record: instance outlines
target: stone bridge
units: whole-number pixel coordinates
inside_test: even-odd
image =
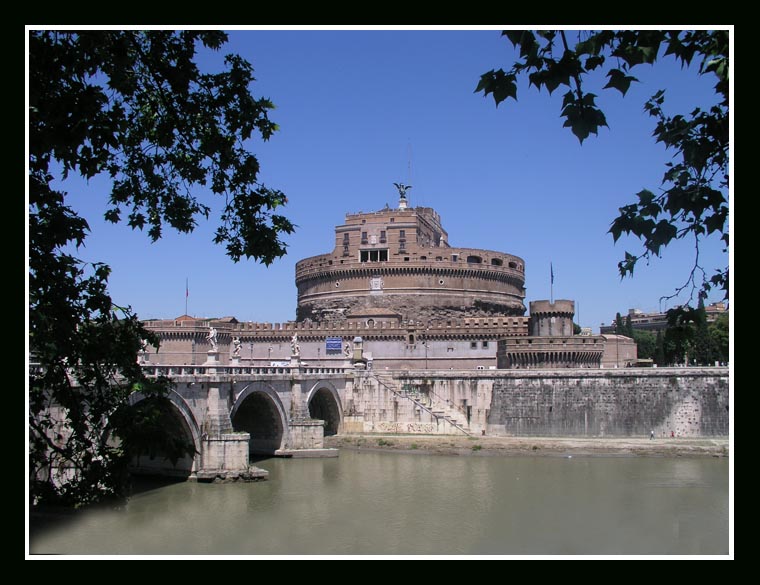
[[[144,455],[134,462],[134,471],[206,479],[242,476],[249,471],[250,456],[263,455],[293,457],[312,457],[337,456],[337,449],[324,449],[324,436],[337,434],[341,426],[346,391],[353,385],[354,368],[308,367],[297,359],[277,367],[256,367],[240,366],[235,363],[220,365],[217,352],[209,352],[209,358],[204,365],[186,366],[154,365],[144,360],[143,369],[149,377],[163,375],[171,378],[175,385],[166,398],[172,403],[175,421],[195,447],[196,455],[172,464],[160,454],[151,459]],[[133,403],[138,403],[145,398],[138,393],[133,396]]]
[[[171,464],[164,456],[142,457],[135,462],[135,471],[207,479],[250,476],[250,456],[319,457],[338,455],[335,449],[325,449],[324,437],[340,433],[394,433],[538,436],[648,436],[652,430],[659,436],[727,436],[729,432],[729,373],[727,368],[630,368],[615,370],[481,370],[371,371],[361,362],[346,360],[341,367],[309,366],[297,356],[276,366],[241,365],[234,359],[221,365],[218,353],[211,350],[204,365],[153,365],[142,355],[143,367],[149,376],[168,375],[175,385],[168,397],[176,423],[195,446],[196,456]],[[135,404],[143,398],[138,394],[134,398]]]

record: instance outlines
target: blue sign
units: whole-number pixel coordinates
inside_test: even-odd
[[[326,352],[342,352],[342,337],[326,337]]]

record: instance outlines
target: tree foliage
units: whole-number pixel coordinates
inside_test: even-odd
[[[713,343],[715,354],[717,360],[724,363],[729,361],[729,319],[728,315],[721,315],[716,318],[714,322],[708,326],[708,331]]]
[[[631,335],[637,346],[637,357],[640,359],[654,359],[656,351],[656,336],[652,331],[638,330],[633,329]]]
[[[642,188],[634,202],[621,208],[609,231],[616,242],[624,234],[631,234],[643,241],[643,252],[627,252],[618,266],[621,277],[632,276],[638,261],[661,255],[663,248],[675,240],[693,238],[695,249],[694,263],[687,279],[671,298],[687,288],[705,294],[716,287],[728,298],[728,266],[720,267],[709,277],[699,262],[699,244],[708,235],[718,233],[727,250],[729,242],[728,228],[729,68],[729,35],[727,30],[706,31],[616,31],[580,32],[571,47],[566,31],[513,31],[502,32],[519,51],[519,58],[508,71],[492,70],[482,75],[475,91],[492,96],[497,105],[509,98],[517,100],[518,79],[527,75],[529,84],[552,93],[561,86],[568,88],[563,96],[561,116],[580,142],[607,125],[605,114],[596,104],[597,95],[589,90],[589,86],[601,71],[607,81],[601,89],[613,89],[625,96],[631,84],[639,81],[631,73],[641,64],[653,65],[659,60],[671,56],[684,66],[698,62],[698,74],[714,77],[715,102],[705,109],[697,108],[690,112],[668,115],[665,110],[665,90],[659,90],[644,104],[644,109],[655,121],[654,138],[673,152],[673,161],[667,164],[659,193]]]
[[[729,358],[729,322],[727,314],[718,315],[713,323],[709,324],[703,301],[701,300],[696,308],[682,308],[668,310],[668,327],[663,331],[658,331],[655,361],[660,365],[684,364],[710,366],[717,362],[727,363]]]
[[[200,218],[208,218],[212,207],[202,199],[209,192],[224,198],[214,242],[224,245],[231,259],[252,258],[268,264],[286,252],[281,236],[293,232],[293,225],[276,211],[287,202],[283,193],[258,183],[259,163],[248,147],[255,137],[267,140],[277,128],[267,115],[273,106],[269,100],[252,97],[249,87],[254,80],[252,66],[238,55],[227,55],[223,72],[202,73],[194,59],[199,45],[217,51],[226,41],[225,33],[214,31],[37,31],[29,31],[29,330],[32,367],[30,371],[30,477],[33,502],[85,503],[123,494],[125,465],[138,447],[129,438],[151,435],[173,459],[193,448],[162,430],[161,401],[147,401],[138,413],[129,403],[134,391],[153,398],[167,393],[168,380],[147,380],[136,361],[143,339],[157,347],[158,340],[142,326],[129,308],[115,305],[107,291],[108,267],[102,263],[86,264],[74,253],[85,241],[89,225],[67,202],[59,181],[76,174],[86,179],[105,174],[112,183],[106,219],[146,231],[152,241],[160,238],[165,227],[191,233]],[[107,440],[112,434],[122,438],[120,443]]]

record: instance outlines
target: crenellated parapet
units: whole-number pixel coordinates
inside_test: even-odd
[[[377,321],[371,317],[357,320],[318,322],[290,322],[278,323],[238,322],[232,323],[213,320],[184,321],[164,320],[153,320],[142,323],[149,329],[157,333],[162,340],[195,340],[199,343],[204,340],[210,326],[216,328],[220,347],[228,347],[233,337],[239,337],[244,344],[251,342],[289,342],[294,333],[302,341],[322,341],[329,337],[353,338],[357,335],[369,340],[405,340],[410,333],[421,333],[431,340],[464,340],[472,338],[496,340],[505,335],[525,337],[528,333],[528,317],[504,317],[474,317],[424,322],[412,320]]]

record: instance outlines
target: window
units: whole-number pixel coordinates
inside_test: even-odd
[[[385,230],[381,230],[380,233],[380,243],[385,243],[386,241],[386,232]]]
[[[406,235],[405,234],[405,230],[399,230],[399,238],[401,239],[405,239]]]
[[[467,257],[467,263],[478,264],[482,263],[482,258],[478,256],[474,255],[471,255]]]
[[[387,248],[382,250],[360,250],[360,262],[383,262],[388,260],[388,252]]]
[[[367,232],[361,232],[361,242],[362,244],[366,244],[367,242]]]
[[[487,349],[489,346],[489,342],[487,341],[482,341],[482,347],[483,349]]]
[[[349,241],[349,233],[344,233],[343,236],[343,241],[346,243],[350,242]]]
[[[509,262],[509,267],[513,269],[517,269],[518,266],[517,265],[515,262]]]
[[[470,343],[470,348],[473,349],[477,349],[477,343],[478,342],[474,341]]]
[[[491,261],[491,265],[497,266],[501,266],[503,265],[503,261],[500,259],[496,258],[492,258]]]

